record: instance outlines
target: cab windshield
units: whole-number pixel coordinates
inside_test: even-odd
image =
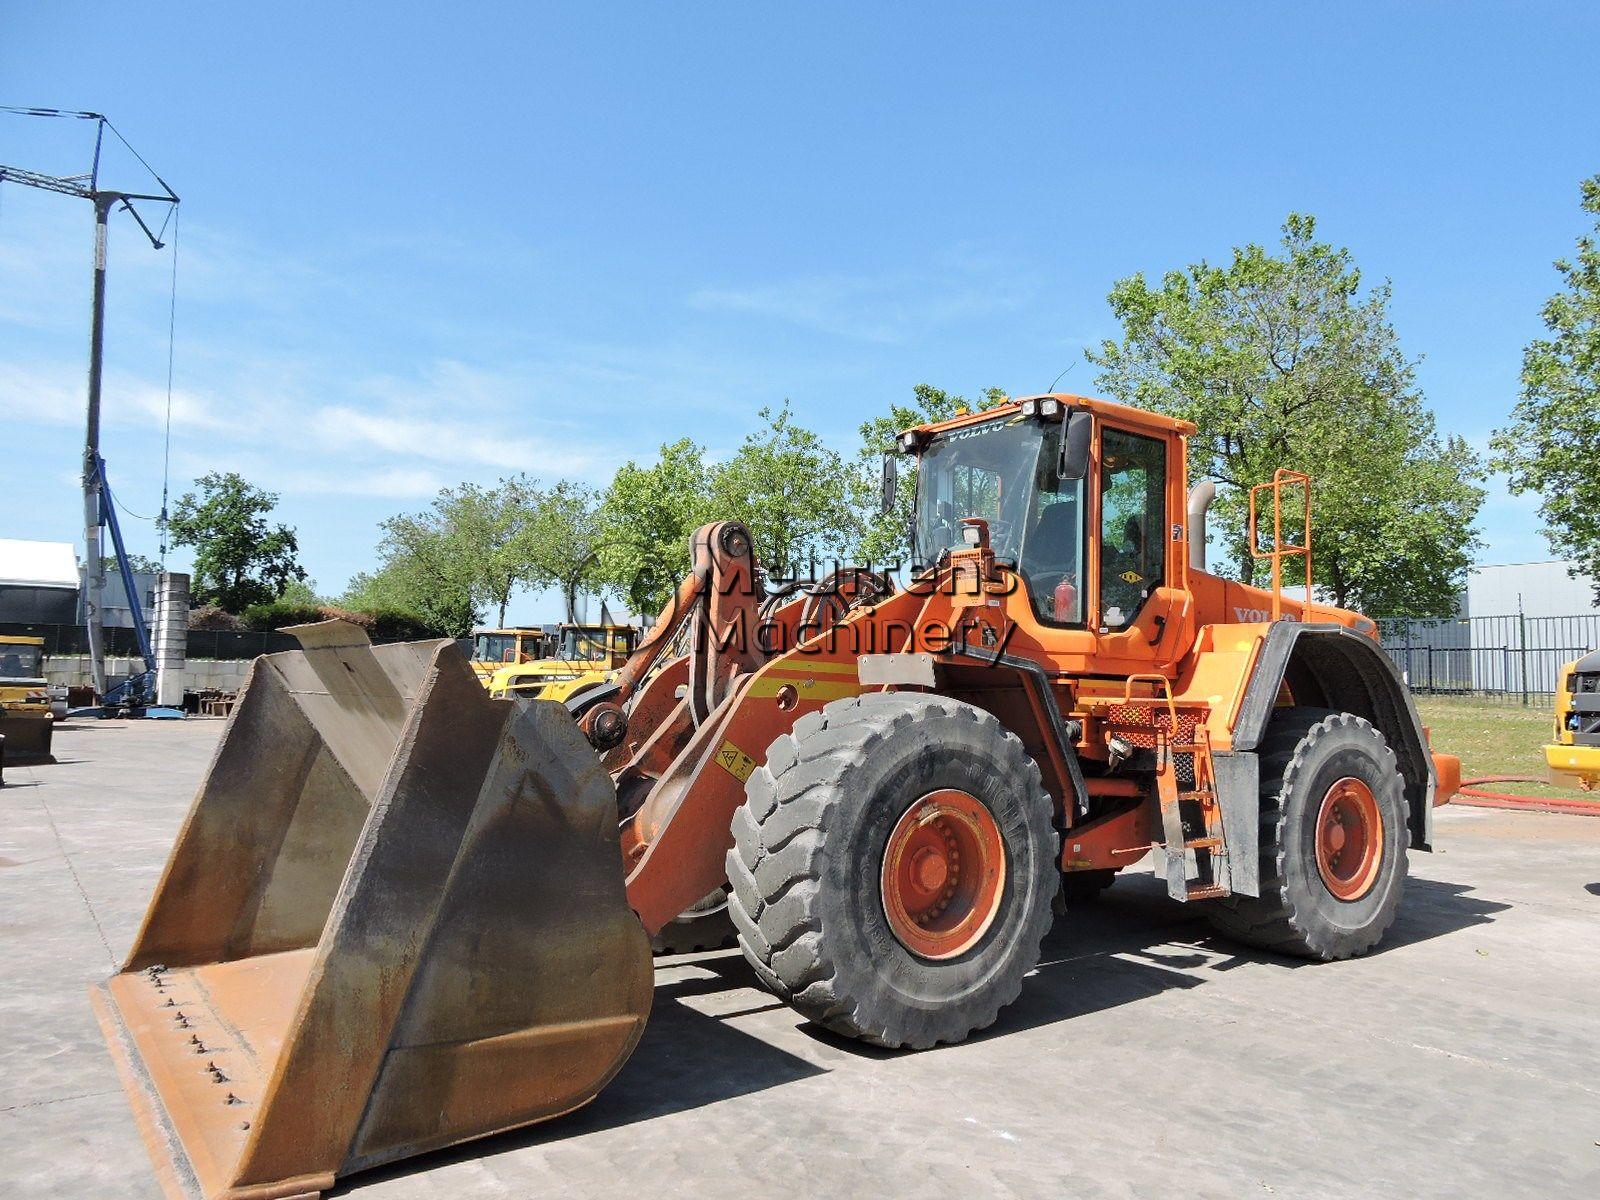
[[[606,657],[606,632],[602,629],[589,629],[573,627],[562,631],[560,658],[569,661],[600,661]]]
[[[506,634],[478,634],[475,640],[474,658],[480,661],[500,663],[514,663],[518,661],[518,648],[516,635]]]
[[[923,451],[918,466],[914,550],[918,564],[934,564],[945,552],[963,547],[961,519],[973,516],[988,521],[991,546],[996,556],[1015,565],[1026,586],[1037,617],[1050,624],[1082,623],[1083,480],[1061,481],[1057,472],[1062,425],[1012,415],[938,435]]]
[[[0,644],[0,679],[34,681],[43,678],[43,647],[31,645]]]

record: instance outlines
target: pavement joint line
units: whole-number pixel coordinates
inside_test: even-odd
[[[84,887],[69,853],[66,848],[51,810],[43,797],[39,797],[38,802],[48,821],[62,858],[67,867],[76,888],[93,923],[107,955],[108,963],[113,973],[117,972],[119,964],[110,946],[104,930]]]
[[[1515,1074],[1551,1087],[1568,1087],[1590,1095],[1600,1096],[1600,1091],[1574,1080],[1562,1080],[1536,1070],[1419,1042],[1396,1038],[1379,1033],[1371,1033],[1375,1040],[1404,1049],[1413,1049],[1472,1065]],[[1227,1002],[1231,1008],[1247,1008],[1284,1020],[1306,1021],[1306,1014],[1289,1010],[1261,1001],[1246,994],[1228,996]],[[1182,993],[1181,999],[1208,1005],[1221,997],[1192,994],[1196,992],[1204,993],[1207,989],[1190,989]],[[1311,1018],[1319,1025],[1338,1027],[1337,1023],[1324,1019]]]
[[[103,1090],[31,1101],[10,1105],[0,1106],[0,1113],[6,1113],[88,1098],[92,1098],[119,1094],[117,1089]]]

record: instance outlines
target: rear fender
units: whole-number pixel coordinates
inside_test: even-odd
[[[1392,661],[1368,638],[1339,624],[1272,623],[1263,639],[1232,730],[1233,751],[1254,752],[1264,737],[1282,687],[1286,682],[1296,704],[1349,712],[1367,720],[1380,731],[1396,755],[1404,781],[1412,848],[1431,850],[1433,801],[1438,784],[1435,768],[1414,704]]]

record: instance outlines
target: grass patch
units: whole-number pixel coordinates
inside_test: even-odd
[[[1429,728],[1433,748],[1461,757],[1463,779],[1494,775],[1544,776],[1546,768],[1542,747],[1553,739],[1553,701],[1545,697],[1523,706],[1518,698],[1417,696],[1415,702],[1423,724]],[[1558,788],[1542,783],[1510,783],[1485,786],[1487,790],[1519,795],[1572,798],[1592,796],[1573,788]]]

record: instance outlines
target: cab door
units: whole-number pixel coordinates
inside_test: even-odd
[[[1182,493],[1181,441],[1154,436],[1101,421],[1092,546],[1094,589],[1089,615],[1090,626],[1100,634],[1100,655],[1146,665],[1171,659],[1164,643],[1177,637],[1174,618],[1181,601],[1182,518],[1174,511],[1174,496]]]

